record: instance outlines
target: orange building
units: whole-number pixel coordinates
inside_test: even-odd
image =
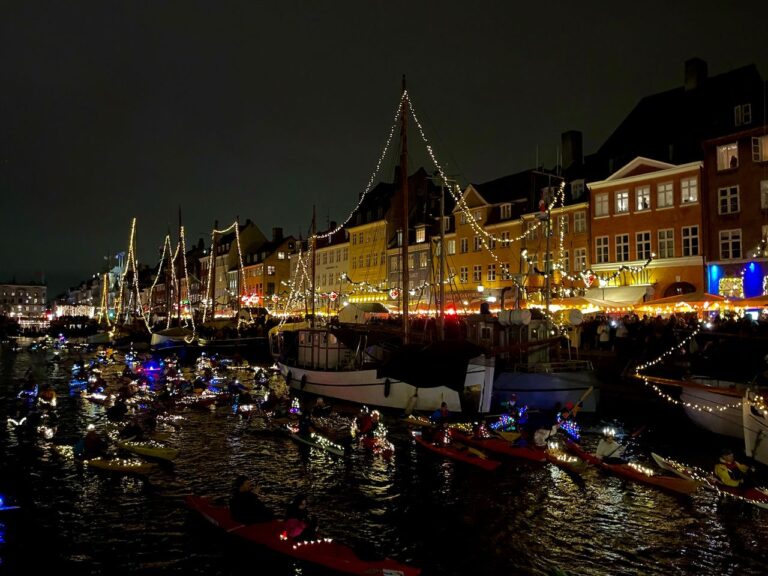
[[[588,184],[591,194],[590,208],[592,272],[588,280],[591,285],[588,291],[589,296],[617,302],[634,302],[673,295],[681,292],[705,290],[705,271],[702,240],[703,226],[701,193],[702,188],[703,163],[699,161],[675,165],[638,156],[605,180]]]

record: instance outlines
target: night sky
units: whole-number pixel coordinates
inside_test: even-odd
[[[483,182],[541,164],[553,166],[563,130],[582,130],[585,154],[595,151],[643,96],[682,86],[685,60],[697,56],[708,62],[710,76],[754,62],[764,77],[768,76],[768,2],[522,2],[278,1],[268,2],[57,1],[5,0],[0,7],[0,280],[47,280],[50,297],[105,267],[104,257],[126,249],[132,217],[137,217],[139,259],[154,265],[165,234],[176,230],[180,205],[189,244],[209,235],[215,220],[222,226],[251,217],[268,237],[273,226],[307,237],[314,203],[320,227],[346,218],[373,172],[393,120],[401,88],[401,76],[406,73],[410,98],[447,173],[462,183]],[[417,133],[410,132],[411,167],[429,166]],[[378,179],[391,180],[397,157],[390,154]]]

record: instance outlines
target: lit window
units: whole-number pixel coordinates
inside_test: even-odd
[[[286,259],[286,255],[285,252],[281,251],[279,251],[278,254],[278,258],[279,260],[283,260]]]
[[[735,142],[723,145],[717,147],[717,170],[720,171],[737,168],[739,164],[738,153],[738,144]]]
[[[585,211],[581,211],[574,213],[574,233],[582,233],[586,232],[586,215]]]
[[[456,253],[456,243],[455,239],[451,239],[446,242],[446,250],[447,254],[452,255]]]
[[[496,265],[494,264],[489,264],[487,270],[487,281],[491,282],[496,280]]]
[[[768,135],[752,138],[752,156],[754,162],[764,162],[768,161]]]
[[[576,248],[574,251],[574,266],[576,271],[582,271],[586,269],[587,265],[586,252],[586,248]]]
[[[567,235],[569,232],[569,215],[565,215],[559,216],[558,220],[560,231],[563,235]]]
[[[622,213],[629,213],[629,194],[628,190],[620,190],[622,191],[617,191],[615,196],[616,206],[615,211],[617,214]]]
[[[465,284],[468,282],[468,267],[464,266],[463,266],[461,267],[460,268],[460,283]]]
[[[684,204],[698,202],[698,182],[697,178],[690,178],[681,180],[681,203]]]
[[[658,230],[658,241],[659,247],[658,254],[659,258],[674,258],[674,230],[670,229]]]
[[[760,183],[760,191],[761,209],[764,210],[768,209],[768,180],[762,180]]]
[[[650,186],[646,185],[645,186],[636,187],[635,193],[636,199],[636,205],[635,210],[638,211],[650,210]]]
[[[506,220],[511,218],[512,211],[512,207],[511,204],[507,203],[506,204],[502,204],[500,207],[500,217],[502,220]]]
[[[636,232],[636,251],[638,260],[648,260],[651,256],[651,235],[650,231]]]
[[[473,268],[473,282],[480,282],[482,278],[482,266],[480,265],[474,265]]]
[[[416,243],[421,243],[425,242],[426,238],[426,228],[423,226],[419,226],[416,230]]]

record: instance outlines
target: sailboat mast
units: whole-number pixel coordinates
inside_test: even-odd
[[[181,276],[185,267],[185,263],[180,270],[178,268],[177,275],[176,289],[177,307],[177,322],[180,327],[181,325]],[[181,207],[179,204],[178,213],[178,232],[179,252],[182,259],[186,258],[183,248],[184,248],[184,244],[182,241],[182,224]]]
[[[402,297],[403,343],[407,344],[409,339],[408,302],[409,296],[408,251],[409,229],[409,208],[407,150],[407,123],[408,101],[406,93],[406,82],[405,75],[403,75],[402,82],[400,149],[401,147],[400,166],[401,187],[402,199],[402,243],[401,261]]]
[[[316,212],[315,205],[313,205],[312,230],[310,249],[311,253],[311,280],[310,284],[311,304],[311,315],[310,326],[314,328],[315,324],[315,284],[316,262],[315,254],[316,250]]]
[[[440,238],[439,253],[440,257],[439,262],[439,301],[440,299],[438,318],[438,336],[440,340],[444,340],[445,336],[445,284],[444,280],[445,262],[445,243],[444,239],[445,233],[445,220],[444,211],[445,189],[445,183],[441,183],[440,210],[440,219],[439,223],[440,229]]]

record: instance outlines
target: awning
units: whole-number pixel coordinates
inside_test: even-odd
[[[638,285],[636,286],[618,286],[594,287],[587,290],[586,295],[589,298],[599,299],[622,304],[636,304],[642,302],[646,294],[653,295],[653,290],[652,286],[646,285]]]

